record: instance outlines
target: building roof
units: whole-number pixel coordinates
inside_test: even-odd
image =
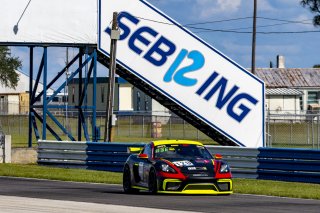
[[[16,69],[16,73],[19,75],[19,79],[17,87],[13,89],[13,88],[6,87],[0,83],[0,94],[18,94],[22,93],[29,92],[29,84],[30,78],[27,74],[17,70]],[[43,89],[43,85],[40,81],[37,88],[37,92],[41,92]],[[51,88],[47,88],[48,93],[49,92],[53,92],[54,90]],[[33,85],[35,84],[35,80],[33,80]]]
[[[266,91],[266,95],[278,95],[295,96],[301,96],[303,93],[300,91],[296,89],[282,88],[267,88]]]
[[[109,78],[107,77],[97,77],[96,80],[97,80],[97,84],[103,83],[107,83],[109,82]],[[124,79],[120,77],[117,77],[116,75],[115,79],[115,83],[122,84],[127,84],[128,82]],[[68,83],[71,84],[79,84],[79,78],[74,78]],[[90,84],[94,83],[93,82],[93,78],[90,78],[89,83]],[[83,77],[83,81],[82,83],[86,82],[85,81]]]
[[[314,87],[320,87],[320,68],[256,68],[256,75],[260,78],[265,82],[267,88],[285,88]]]

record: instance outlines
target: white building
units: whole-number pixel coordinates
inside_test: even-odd
[[[260,68],[256,70],[256,75],[265,81],[266,85],[266,100],[267,106],[270,111],[275,111],[287,113],[296,114],[304,113],[311,108],[318,108],[320,103],[320,68]]]
[[[15,89],[3,86],[4,85],[0,84],[0,114],[21,114],[28,113],[29,111],[29,76],[26,74],[19,71],[15,71],[19,76],[19,81],[17,86]],[[37,94],[43,90],[43,84],[39,83],[37,90]],[[49,88],[48,92],[53,92],[53,90]],[[33,82],[33,86],[35,82],[35,80],[34,79]]]

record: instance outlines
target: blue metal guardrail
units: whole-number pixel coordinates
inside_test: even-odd
[[[212,154],[220,153],[230,165],[232,170],[233,176],[239,178],[250,178],[274,180],[302,182],[315,183],[320,183],[320,151],[300,149],[258,148],[251,148],[227,147],[215,146],[206,146]],[[38,163],[44,165],[52,165],[62,167],[109,171],[121,172],[125,161],[130,154],[127,147],[144,147],[143,143],[117,143],[65,142],[39,141],[38,152]]]

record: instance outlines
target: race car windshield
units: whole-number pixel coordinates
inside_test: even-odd
[[[205,147],[201,146],[185,144],[173,145],[175,144],[172,144],[168,145],[160,145],[155,147],[155,149],[154,154],[155,158],[181,158],[194,159],[192,158],[212,159],[212,158],[211,154],[207,151]]]

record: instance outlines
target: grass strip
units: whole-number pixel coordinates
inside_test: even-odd
[[[122,173],[109,172],[89,170],[79,169],[72,169],[51,167],[45,166],[33,165],[27,164],[29,165],[13,164],[0,164],[0,176],[25,177],[30,178],[34,178],[54,180],[69,181],[84,182],[105,183],[114,184],[118,184],[122,183]]]
[[[271,196],[288,197],[296,198],[313,199],[320,199],[320,184],[301,183],[295,182],[270,181],[268,180],[244,179],[243,179],[237,178],[233,179],[234,191],[235,193],[248,194],[267,195]]]
[[[120,184],[122,183],[122,173],[109,172],[78,169],[71,169],[50,167],[46,166],[13,164],[0,164],[0,176],[24,177],[31,178],[36,178],[54,180],[85,182]],[[314,184],[291,182],[271,181],[267,180],[245,179],[234,178],[233,181],[234,193],[249,194],[266,195],[284,197],[311,199],[320,199],[320,184]]]

